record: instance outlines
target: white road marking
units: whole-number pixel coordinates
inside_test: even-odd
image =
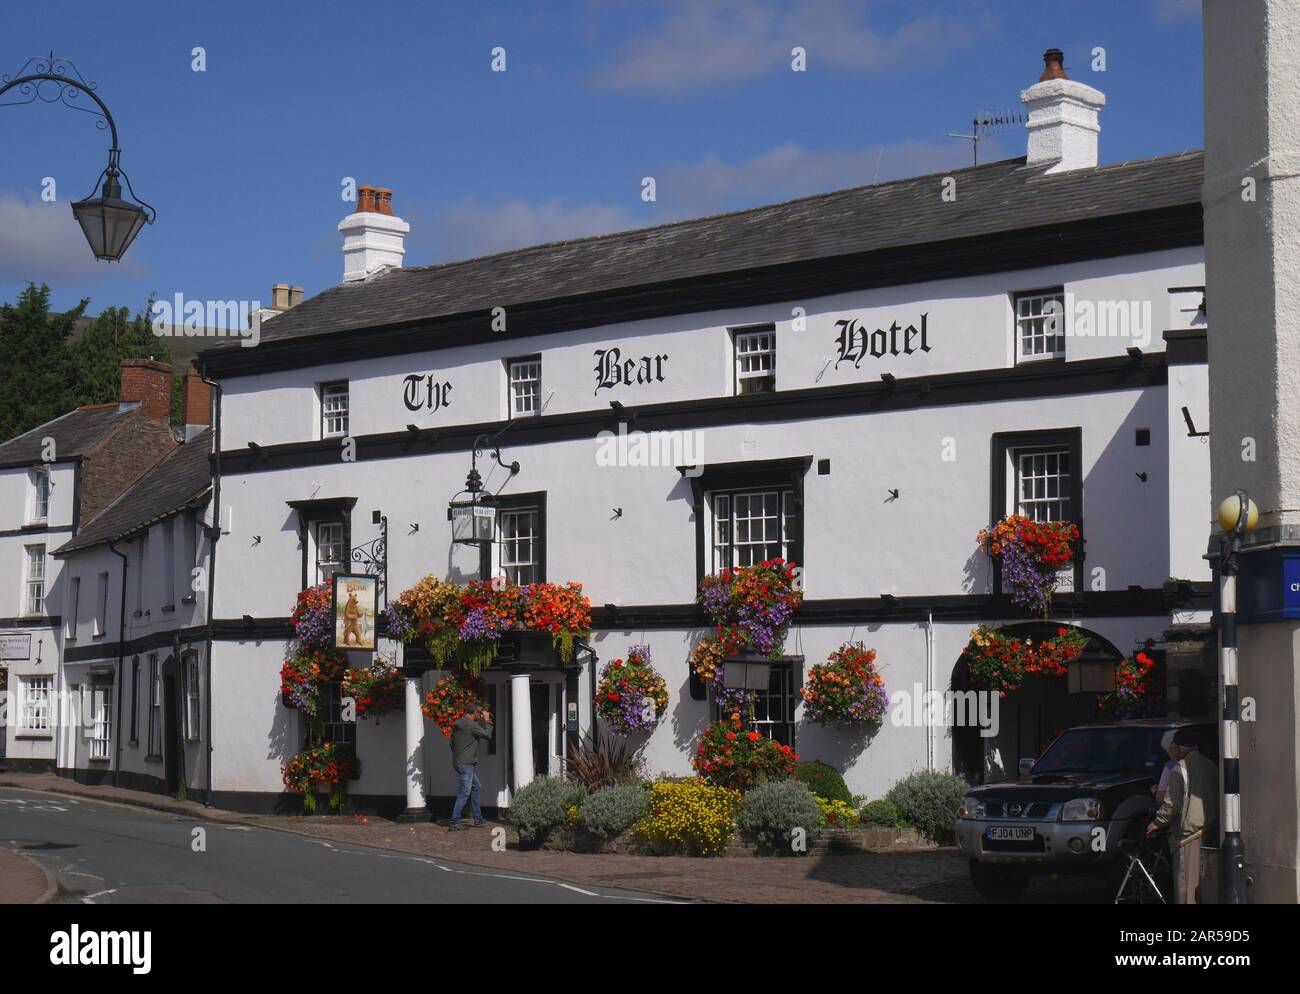
[[[112,894],[116,892],[118,888],[114,888],[100,891],[82,898],[82,903],[89,904],[94,904],[94,898]]]

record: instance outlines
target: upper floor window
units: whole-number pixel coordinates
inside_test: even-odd
[[[500,555],[500,567],[508,582],[521,585],[541,581],[540,568],[540,517],[538,507],[525,507],[503,510],[498,515],[498,535]]]
[[[1065,355],[1065,321],[1064,294],[1061,287],[1049,290],[1018,293],[1014,296],[1017,362],[1060,357]]]
[[[30,486],[29,516],[28,520],[33,523],[40,523],[48,521],[51,484],[49,469],[41,467],[32,469],[29,476]]]
[[[1022,449],[1014,451],[1015,493],[1015,512],[1035,521],[1046,522],[1073,520],[1071,512],[1071,454],[1068,448],[1048,448],[1044,449]]]
[[[775,391],[776,336],[773,329],[758,331],[736,332],[734,339],[735,391],[737,395],[758,392]]]
[[[711,560],[707,572],[753,565],[772,559],[781,558],[789,559],[790,537],[794,531],[792,491],[779,489],[710,492],[709,501],[712,523]]]
[[[69,607],[65,626],[66,640],[75,640],[77,636],[77,628],[79,611],[80,589],[80,577],[71,577],[69,588],[68,603]]]
[[[177,563],[175,557],[175,529],[179,521],[175,517],[162,521],[164,566],[163,570],[164,592],[164,606],[174,607],[175,601]]]
[[[29,615],[38,615],[43,613],[45,608],[46,576],[46,546],[42,544],[25,546],[26,561],[25,578],[25,613]]]
[[[106,634],[107,628],[109,585],[109,572],[99,572],[97,580],[97,589],[96,612],[94,620],[94,636],[102,636]]]
[[[137,552],[135,566],[135,607],[134,616],[139,617],[143,615],[144,609],[145,592],[144,577],[148,567],[147,563],[149,546],[148,541],[148,532],[145,531],[135,545]]]
[[[328,581],[334,574],[346,571],[348,559],[346,544],[344,523],[340,520],[322,520],[314,523],[315,543],[315,572],[317,584]]]
[[[349,431],[349,385],[347,381],[339,381],[320,385],[321,416],[321,438],[346,436]]]
[[[510,417],[534,416],[541,413],[541,360],[539,355],[527,358],[510,360],[508,364]]]

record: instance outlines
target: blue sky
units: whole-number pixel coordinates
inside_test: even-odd
[[[125,168],[138,194],[160,212],[119,265],[95,262],[71,216],[69,203],[87,195],[105,161],[108,139],[90,117],[54,104],[0,108],[0,300],[11,300],[29,279],[50,284],[57,308],[90,296],[92,314],[108,306],[141,307],[149,295],[268,301],[273,282],[301,284],[310,296],[338,282],[343,267],[337,223],[352,208],[339,197],[344,177],[394,189],[394,211],[411,223],[407,266],[468,257],[527,244],[658,223],[969,164],[969,145],[950,138],[980,109],[1019,109],[1018,93],[1037,79],[1044,48],[1061,47],[1071,75],[1105,92],[1100,158],[1107,163],[1202,146],[1202,28],[1197,0],[664,0],[554,0],[546,3],[220,0],[116,3],[43,1],[9,17],[0,40],[0,74],[16,75],[30,57],[50,51],[71,59],[118,119]],[[1016,129],[983,145],[981,161],[1024,154],[1024,132]],[[807,72],[791,72],[790,51],[796,44],[807,51]],[[657,202],[641,201],[641,179],[656,178]],[[506,49],[506,72],[491,72],[491,51]],[[1106,72],[1091,71],[1092,50],[1105,48]],[[56,202],[40,199],[45,177],[56,179]],[[191,69],[196,45],[206,52],[206,72]]]

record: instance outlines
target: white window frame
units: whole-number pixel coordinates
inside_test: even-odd
[[[182,528],[183,582],[185,590],[182,600],[195,594],[193,587],[193,570],[197,566],[198,548],[196,519],[192,515],[186,514],[177,519],[178,524]]]
[[[542,519],[539,506],[530,505],[497,509],[497,539],[498,571],[506,576],[508,582],[522,585],[527,583],[540,582],[542,565],[540,560]],[[527,534],[520,534],[517,522],[531,518],[531,525]],[[524,543],[528,544],[528,557],[519,557],[519,547]]]
[[[75,641],[77,637],[77,631],[80,595],[80,576],[70,577],[68,596],[68,609],[65,616],[64,633],[65,641]]]
[[[1013,447],[1009,452],[1008,513],[1022,515],[1036,521],[1075,520],[1073,503],[1073,477],[1078,468],[1070,465],[1072,452],[1068,446],[1059,445]],[[1026,481],[1032,483],[1032,495],[1026,498],[1023,492]]]
[[[147,530],[137,541],[137,557],[135,577],[135,616],[142,616],[145,609],[145,586],[144,579],[148,564],[149,542]]]
[[[791,539],[791,526],[794,521],[793,493],[791,489],[779,487],[756,487],[714,491],[707,493],[706,502],[708,510],[706,554],[709,573],[715,573],[722,569],[754,564],[773,558],[789,558]],[[767,497],[775,498],[778,535],[776,540],[738,542],[736,538],[741,520],[736,517],[737,500],[745,501],[746,510],[752,511],[754,498],[764,500],[763,512],[767,512]],[[774,545],[780,546],[774,555],[763,555],[747,563],[737,550]],[[760,516],[748,515],[742,520],[747,522],[766,521],[770,516],[765,513]],[[752,523],[748,530],[752,533]]]
[[[320,428],[321,438],[343,437],[349,435],[350,409],[350,391],[349,380],[323,382],[319,388],[320,407],[321,413]]]
[[[537,416],[541,414],[542,402],[542,361],[540,356],[508,360],[507,366],[509,413],[509,418]]]
[[[46,524],[49,519],[49,505],[52,492],[52,482],[49,467],[35,467],[29,471],[30,497],[28,512],[28,524]]]
[[[24,546],[24,557],[25,561],[24,572],[23,607],[26,616],[37,616],[45,614],[46,602],[47,562],[46,545],[41,543]]]
[[[199,737],[199,732],[201,715],[200,680],[199,660],[196,652],[183,658],[182,667],[185,683],[185,737],[187,741],[196,741]]]
[[[733,357],[734,373],[734,389],[737,396],[749,393],[774,391],[776,387],[776,333],[774,328],[740,331],[734,333]],[[770,385],[747,390],[746,384],[770,380]]]
[[[162,708],[162,690],[161,671],[158,653],[148,653],[149,684],[149,704],[147,712],[148,730],[147,759],[161,759],[162,737],[162,722],[161,718]]]
[[[326,518],[311,522],[314,584],[324,583],[337,573],[346,572],[351,551],[348,547],[346,522],[340,518]],[[337,528],[337,541],[332,537],[327,540],[322,538],[322,531],[327,529],[331,537]],[[332,549],[337,549],[337,558],[331,558],[327,553]]]
[[[92,699],[92,725],[89,740],[89,759],[102,761],[110,759],[113,728],[112,686],[95,685],[90,688]]]
[[[1066,356],[1067,316],[1064,304],[1064,289],[1058,288],[1013,293],[1012,305],[1016,363],[1020,363],[1062,358]],[[1046,326],[1051,312],[1047,309],[1048,301],[1055,301],[1059,309],[1058,313],[1059,327],[1056,335],[1049,335]]]
[[[99,572],[97,579],[97,592],[96,609],[94,619],[94,636],[99,637],[106,636],[107,628],[109,593],[109,572]]]
[[[51,731],[53,678],[49,676],[26,675],[18,677],[20,693],[19,729],[23,732],[46,733]]]

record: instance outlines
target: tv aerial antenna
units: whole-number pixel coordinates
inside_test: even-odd
[[[1021,111],[1002,110],[1004,111],[979,111],[972,120],[971,132],[967,134],[959,133],[948,133],[949,137],[970,141],[972,145],[973,165],[978,166],[978,146],[980,141],[995,134],[1026,123],[1025,114]]]

